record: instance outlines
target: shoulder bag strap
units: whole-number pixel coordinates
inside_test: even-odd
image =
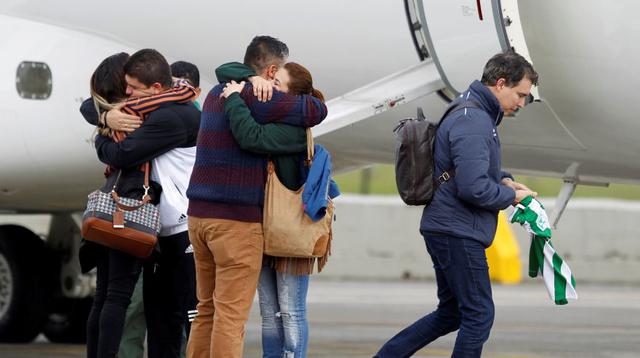
[[[307,146],[307,158],[305,161],[305,165],[309,168],[310,168],[313,160],[314,154],[314,142],[312,133],[310,128],[306,128]]]
[[[476,108],[482,110],[484,109],[477,101],[471,100],[465,100],[455,105],[450,105],[445,112],[442,117],[438,125],[439,127],[445,119],[452,113],[458,110],[466,108]],[[455,169],[450,169],[452,170],[445,171],[435,179],[435,187],[436,189],[442,184],[452,179],[455,175]]]
[[[151,197],[148,193],[149,189],[150,189],[149,180],[150,162],[146,162],[144,165],[144,181],[143,185],[144,193],[141,204],[132,206],[122,204],[119,196],[116,191],[116,187],[121,175],[122,171],[121,169],[111,192],[111,196],[116,204],[117,208],[123,211],[133,211],[138,209],[145,205],[151,201]]]

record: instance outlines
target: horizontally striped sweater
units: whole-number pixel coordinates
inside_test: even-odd
[[[203,218],[214,218],[253,222],[262,222],[262,205],[263,207],[267,156],[248,152],[241,149],[231,133],[228,119],[224,113],[224,98],[220,96],[225,84],[219,84],[210,91],[204,103],[197,143],[196,159],[187,194],[189,201],[188,215]],[[254,119],[261,124],[277,122],[303,127],[311,127],[320,123],[327,116],[327,108],[320,100],[309,95],[295,96],[275,91],[271,100],[265,103],[259,102],[253,94],[252,86],[247,84],[240,95],[250,109]]]

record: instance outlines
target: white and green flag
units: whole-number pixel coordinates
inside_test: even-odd
[[[537,200],[529,196],[516,205],[510,219],[512,223],[517,222],[524,226],[531,235],[531,243],[529,255],[529,276],[533,278],[541,274],[543,278],[550,297],[556,304],[560,305],[567,304],[569,299],[578,299],[575,289],[576,283],[569,267],[559,255],[557,254],[550,241],[551,235],[551,230],[548,218],[543,205]]]

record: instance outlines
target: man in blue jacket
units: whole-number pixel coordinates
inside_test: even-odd
[[[452,357],[480,357],[494,320],[494,308],[485,250],[492,243],[496,230],[498,212],[530,195],[537,195],[524,185],[514,181],[511,175],[501,170],[501,153],[497,127],[505,114],[509,114],[524,106],[532,85],[537,85],[538,75],[527,60],[514,52],[497,54],[486,63],[481,81],[475,81],[451,106],[466,102],[465,108],[452,111],[441,124],[437,132],[434,151],[435,174],[433,179],[439,184],[432,201],[424,210],[420,228],[433,263],[437,282],[439,303],[436,310],[420,319],[393,337],[381,348],[376,357],[408,357],[437,338],[459,329]]]

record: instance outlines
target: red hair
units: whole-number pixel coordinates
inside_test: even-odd
[[[293,62],[289,62],[284,65],[284,67],[288,72],[290,78],[290,82],[288,86],[289,92],[296,95],[309,94],[319,99],[323,102],[325,101],[323,94],[318,90],[314,88],[311,75],[307,69],[301,65]]]

